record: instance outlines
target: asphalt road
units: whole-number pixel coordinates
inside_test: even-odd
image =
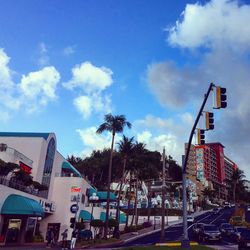
[[[214,214],[213,212],[208,212],[199,216],[195,217],[195,219],[194,223],[199,222],[201,222],[207,224],[214,224],[218,226],[222,223],[230,222],[229,221],[229,220],[231,216],[234,211],[234,207],[229,209],[225,209],[221,210],[218,214]],[[124,246],[147,245],[151,245],[160,242],[160,232],[157,232],[134,240],[126,243]],[[165,230],[165,240],[166,242],[171,241],[177,241],[181,240],[183,232],[183,228],[181,223],[176,225],[171,226]],[[235,244],[234,240],[228,237],[223,237],[222,241],[217,243],[211,243],[207,242],[205,243],[206,245],[221,246],[220,249],[234,249],[231,247],[234,247],[236,243]],[[197,241],[197,240],[194,236],[192,228],[193,226],[192,224],[188,226],[188,231],[189,239],[192,241]]]

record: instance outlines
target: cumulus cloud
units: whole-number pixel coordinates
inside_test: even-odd
[[[220,115],[216,116],[215,126],[216,128],[212,134],[208,133],[208,140],[219,141],[226,147],[225,152],[233,160],[249,175],[248,163],[250,160],[250,145],[246,135],[249,135],[250,110],[249,99],[250,101],[250,93],[248,89],[250,85],[250,65],[249,61],[250,43],[250,31],[247,25],[250,20],[250,5],[244,4],[240,5],[238,1],[213,0],[204,4],[199,3],[193,4],[188,4],[177,23],[168,29],[168,34],[167,41],[170,46],[178,47],[184,49],[192,55],[193,62],[180,67],[178,64],[169,61],[161,62],[149,65],[147,72],[147,80],[152,92],[163,106],[170,108],[177,108],[180,112],[184,112],[190,104],[199,107],[204,94],[211,80],[216,84],[227,88],[228,104],[228,108],[224,110],[219,110]],[[211,108],[211,100],[208,103]]]
[[[112,109],[111,104],[111,97],[103,92],[113,83],[112,74],[114,73],[109,69],[105,67],[99,67],[95,66],[89,62],[85,62],[80,65],[75,66],[72,70],[72,78],[70,81],[63,84],[65,88],[72,89],[76,89],[82,92],[84,94],[75,98],[73,102],[75,106],[80,113],[84,119],[88,119],[92,114],[94,112],[102,115],[111,112]]]
[[[68,82],[63,85],[67,88],[68,88],[72,89],[78,87],[79,87],[85,92],[89,94],[102,91],[112,84],[113,80],[112,81],[112,76],[113,72],[109,69],[105,67],[97,67],[92,64],[89,62],[85,62],[80,65],[75,66],[72,70],[72,79]]]
[[[10,69],[9,64],[10,59],[3,49],[0,48],[0,92],[1,96],[0,101],[0,106],[7,109],[2,113],[2,119],[6,120],[11,117],[10,111],[22,109],[30,113],[38,110],[42,107],[46,106],[48,102],[56,99],[56,91],[57,85],[60,80],[60,75],[58,71],[53,67],[45,67],[38,71],[28,73],[27,75],[23,75],[20,82],[14,82],[13,77],[13,71]]]
[[[247,24],[250,22],[250,5],[240,5],[238,1],[224,0],[213,0],[203,5],[201,3],[191,4],[187,4],[184,12],[183,12],[181,20],[178,20],[174,26],[169,29],[168,41],[171,45],[189,49],[196,48],[201,46],[217,48],[225,45],[237,50],[241,49],[245,50],[250,48],[250,31]]]
[[[105,148],[110,148],[111,144],[111,135],[110,133],[98,134],[96,133],[97,127],[93,127],[95,126],[84,129],[78,129],[76,130],[79,135],[82,142],[84,146],[84,150],[82,151],[82,155],[85,157],[90,155],[91,154],[93,150],[102,150]],[[115,138],[115,142],[119,141],[121,138],[121,137],[118,133]]]

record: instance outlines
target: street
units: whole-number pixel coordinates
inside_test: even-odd
[[[221,210],[217,215],[212,212],[208,212],[199,216],[195,217],[194,223],[200,222],[207,224],[214,224],[218,226],[222,223],[228,222],[231,216],[234,211],[234,207],[229,209],[225,209]],[[160,242],[160,232],[157,232],[137,239],[126,243],[124,246],[147,245],[151,245]],[[176,241],[180,241],[182,236],[182,232],[183,228],[181,223],[179,224],[173,225],[165,230],[165,242]],[[200,244],[210,245],[215,247],[219,249],[236,249],[236,244],[232,238],[228,237],[223,237],[222,242],[206,242]],[[197,241],[194,235],[192,230],[193,224],[188,226],[188,233],[190,241]],[[249,216],[250,212],[246,215]]]

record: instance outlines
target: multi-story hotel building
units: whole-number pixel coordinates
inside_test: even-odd
[[[201,198],[202,191],[205,187],[209,187],[216,191],[216,195],[219,200],[228,200],[228,193],[226,183],[226,179],[230,180],[234,169],[238,166],[224,154],[224,147],[221,143],[215,142],[217,143],[209,143],[202,145],[192,145],[187,166],[187,174],[188,178],[195,182],[197,187],[197,195]]]

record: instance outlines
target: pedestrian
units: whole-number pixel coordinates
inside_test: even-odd
[[[63,249],[68,249],[67,239],[68,237],[68,229],[65,229],[63,233],[61,234],[62,236],[62,249],[65,250]]]
[[[74,249],[75,247],[77,237],[78,233],[78,232],[75,228],[72,233],[71,242],[71,249]]]
[[[52,239],[52,233],[51,229],[48,229],[46,234],[46,238],[47,242],[46,247],[49,248],[51,247]]]

